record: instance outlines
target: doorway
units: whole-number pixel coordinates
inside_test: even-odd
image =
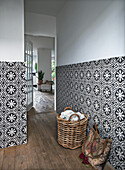
[[[47,37],[35,36],[29,35],[25,35],[25,58],[27,70],[27,110],[29,111],[32,107],[35,109],[36,113],[41,112],[53,111],[55,103],[54,104],[55,99],[54,94],[55,96],[55,63],[56,65],[55,56],[55,38]],[[42,84],[39,84],[39,72],[41,71],[44,73],[43,82]]]

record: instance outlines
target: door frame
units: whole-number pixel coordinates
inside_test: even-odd
[[[30,58],[31,56],[31,67],[29,67],[26,65],[26,72],[28,73],[28,68],[30,69],[31,68],[31,73],[30,71],[31,77],[32,78],[28,80],[28,74],[27,75],[27,111],[29,111],[33,106],[33,77],[32,73],[33,69],[33,43],[31,41],[27,40],[26,41],[26,36],[25,39],[25,44],[24,59],[25,63],[26,61],[26,56],[27,54]],[[31,54],[28,54],[26,51],[26,45],[28,42],[31,46],[31,50],[30,48],[31,51]],[[32,93],[32,100],[30,104],[28,106],[28,92],[29,94],[31,91]],[[32,86],[32,90],[29,92],[28,91],[28,82],[31,81]]]
[[[54,42],[55,50],[54,48],[55,52],[55,86],[54,89],[55,87],[54,92],[54,111],[56,111],[56,74],[57,60],[57,35],[51,37],[53,38],[54,38]],[[27,35],[29,35],[34,36],[31,34],[24,34],[25,36]],[[25,50],[24,52],[24,58],[25,56]],[[26,42],[26,37],[25,38],[25,44]],[[45,36],[43,35],[38,35],[41,36]],[[50,37],[49,35],[46,37]],[[32,62],[33,62],[33,61],[32,60]],[[33,83],[33,82],[32,81],[32,83]],[[33,98],[33,95],[32,96]]]

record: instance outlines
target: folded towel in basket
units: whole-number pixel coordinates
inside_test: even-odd
[[[79,112],[74,112],[71,110],[67,110],[63,112],[62,111],[60,117],[66,120],[69,120],[69,117],[73,114],[75,114],[79,115],[80,119],[80,120],[84,118],[85,118],[84,114],[82,114]],[[72,115],[71,121],[78,121],[78,117],[75,115],[73,117]]]

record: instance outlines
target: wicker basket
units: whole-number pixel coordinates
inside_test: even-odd
[[[81,147],[82,143],[83,143],[85,138],[86,138],[86,133],[87,121],[88,119],[86,115],[84,113],[85,118],[80,120],[80,119],[79,115],[75,114],[73,114],[70,116],[68,121],[61,118],[59,113],[59,115],[57,117],[58,135],[58,143],[64,147],[66,148],[75,149],[79,147]],[[78,121],[70,121],[72,116],[75,115],[78,117]],[[64,110],[64,111],[68,109],[69,109],[73,110],[72,109],[71,107],[66,107]]]

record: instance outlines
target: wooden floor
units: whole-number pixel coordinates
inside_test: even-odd
[[[61,146],[57,143],[57,134],[56,121],[56,117],[57,113],[53,111],[47,112],[36,112],[36,108],[32,108],[28,114],[28,143],[20,146],[16,146],[4,149],[0,149],[0,170],[22,170],[26,169],[31,170],[80,170],[91,170],[94,168],[87,168],[82,166],[81,161],[78,157],[81,152],[81,148],[74,150],[66,149]],[[106,164],[105,170],[110,170]]]

